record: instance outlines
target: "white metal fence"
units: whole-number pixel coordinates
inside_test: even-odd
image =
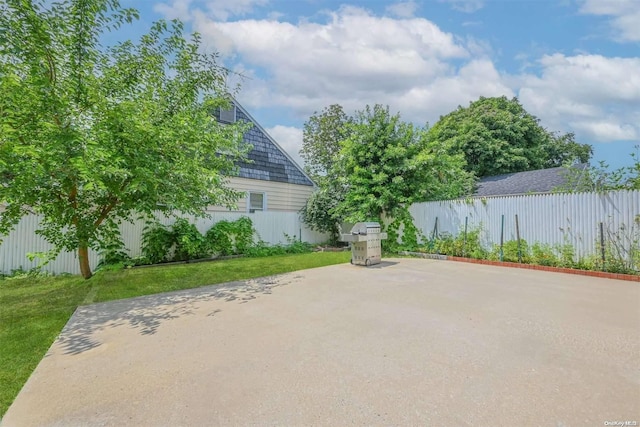
[[[481,227],[481,241],[487,249],[500,242],[502,217],[504,214],[504,240],[516,240],[515,216],[518,216],[520,237],[530,243],[554,244],[572,244],[578,257],[594,254],[597,248],[596,242],[599,237],[599,222],[604,223],[605,234],[616,232],[623,229],[629,232],[633,229],[638,230],[640,214],[640,191],[616,191],[605,193],[549,194],[465,199],[414,204],[410,209],[415,225],[428,238],[432,237],[437,219],[437,233],[448,232],[455,236],[464,230],[466,217],[469,229]]]
[[[439,234],[446,232],[456,235],[463,231],[466,217],[469,229],[480,227],[482,243],[488,249],[500,241],[502,216],[504,215],[504,241],[516,239],[515,216],[518,214],[520,237],[530,243],[561,244],[570,243],[574,248],[578,257],[594,254],[599,233],[599,222],[604,223],[606,232],[613,233],[623,228],[628,231],[640,227],[637,222],[640,215],[640,191],[616,191],[605,193],[554,194],[464,199],[415,204],[410,208],[415,224],[428,239],[432,236],[437,218],[437,230]],[[29,261],[27,253],[46,252],[51,246],[34,233],[40,220],[38,216],[26,216],[11,234],[4,236],[0,249],[0,272],[7,273],[19,269],[27,270],[36,267],[40,260]],[[271,244],[286,243],[285,234],[313,244],[327,240],[327,235],[311,231],[300,220],[297,212],[258,212],[249,215],[260,238]],[[140,256],[143,221],[137,221],[133,224],[125,223],[121,228],[124,242],[130,256]],[[64,252],[42,269],[57,274],[66,272],[75,274],[79,272],[77,254]],[[234,221],[244,214],[214,212],[211,219],[187,217],[203,234],[215,223],[223,219]],[[99,261],[99,254],[90,251],[90,264],[94,269]],[[167,225],[173,223],[173,218],[160,217],[159,221]]]
[[[35,233],[41,218],[34,215],[30,215],[23,218],[16,228],[8,235],[3,237],[0,246],[0,272],[7,274],[19,269],[29,270],[39,265],[42,260],[35,259],[31,261],[27,257],[28,253],[45,252],[51,249],[51,245]],[[248,215],[252,221],[259,238],[270,244],[286,243],[285,235],[311,243],[319,243],[327,240],[327,235],[315,232],[309,229],[300,221],[298,213],[294,212],[257,212]],[[132,223],[124,223],[121,227],[122,237],[129,255],[135,257],[141,255],[141,240],[144,221],[136,221]],[[41,269],[55,274],[66,273],[79,274],[77,253],[64,252]],[[191,216],[183,216],[195,224],[200,232],[204,233],[215,223],[224,219],[232,221],[248,214],[228,212],[210,212],[211,218],[195,218]],[[90,264],[92,268],[96,267],[99,261],[99,254],[94,251],[90,251]],[[157,219],[165,225],[171,225],[176,219],[162,216]]]

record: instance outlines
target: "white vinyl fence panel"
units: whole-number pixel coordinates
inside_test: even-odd
[[[212,218],[195,218],[191,216],[183,216],[196,226],[203,235],[212,225],[221,220],[235,221],[242,216],[247,216],[252,220],[254,228],[257,233],[256,240],[260,239],[270,244],[287,243],[286,236],[311,243],[318,243],[328,240],[328,235],[309,230],[300,220],[297,212],[258,212],[249,214],[230,212],[209,212]],[[24,217],[13,231],[6,236],[2,236],[2,242],[0,246],[0,272],[6,274],[19,269],[29,270],[41,264],[39,259],[29,260],[27,255],[31,253],[45,252],[51,249],[51,245],[35,233],[41,218],[35,215],[30,215]],[[141,256],[141,244],[144,221],[138,220],[131,223],[125,222],[120,227],[123,240],[128,254],[133,257]],[[77,253],[63,252],[54,260],[45,265],[41,270],[56,274],[66,273],[79,274]],[[99,254],[94,251],[90,251],[90,264],[92,268],[96,267],[99,261]],[[176,220],[172,217],[158,216],[159,223],[170,225]]]
[[[464,231],[466,217],[469,229],[481,227],[481,237],[483,245],[488,249],[500,242],[502,216],[504,215],[504,241],[517,239],[515,217],[518,216],[520,237],[530,243],[554,244],[572,244],[578,257],[594,254],[597,248],[596,241],[600,238],[599,223],[603,223],[606,237],[621,230],[627,233],[638,229],[640,218],[640,191],[625,191],[600,193],[548,194],[464,199],[413,204],[410,210],[415,224],[423,233],[427,239],[432,238],[437,217],[437,233],[447,232],[455,236]]]

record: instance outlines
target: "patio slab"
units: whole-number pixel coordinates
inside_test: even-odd
[[[640,421],[640,287],[638,283],[554,273],[431,260],[389,259],[377,266],[366,268],[346,264],[296,272],[274,277],[79,307],[2,420],[2,427],[55,426],[365,425],[501,425],[601,426],[608,422]]]

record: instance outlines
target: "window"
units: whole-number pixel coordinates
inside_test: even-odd
[[[253,213],[257,211],[266,211],[266,194],[261,192],[249,192],[248,195],[247,205],[247,209],[249,213]]]
[[[236,122],[236,109],[235,105],[231,105],[230,109],[222,109],[222,107],[219,111],[219,119],[221,122],[228,123],[232,123]]]

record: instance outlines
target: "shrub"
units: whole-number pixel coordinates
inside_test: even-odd
[[[407,209],[400,209],[394,219],[385,229],[388,234],[388,238],[382,241],[382,249],[386,252],[396,253],[400,251],[416,251],[419,247],[419,240],[423,237],[421,232],[414,224],[413,219],[410,213]],[[381,225],[384,223],[380,221]]]
[[[271,245],[261,240],[247,249],[246,255],[250,257],[261,257],[277,255],[290,254],[307,253],[313,251],[314,245],[304,242],[299,241],[294,237],[290,236],[285,233],[285,239],[287,240],[287,244],[281,244]]]
[[[454,256],[467,257],[479,259],[483,259],[487,258],[487,252],[483,247],[480,240],[481,227],[476,227],[467,231],[466,243],[465,241],[464,232],[462,231],[455,237],[449,233],[443,232],[435,239],[428,244],[426,249],[440,254]]]
[[[557,266],[560,262],[552,246],[548,244],[533,243],[531,250],[531,262],[535,264],[546,266]]]
[[[560,244],[556,245],[556,252],[558,253],[557,262],[556,266],[571,268],[575,267],[576,263],[575,258],[576,258],[575,249],[570,243]]]
[[[460,239],[456,239],[454,236],[447,232],[443,232],[434,242],[433,247],[434,251],[439,254],[455,256],[462,256],[462,242]]]
[[[210,248],[214,253],[225,256],[235,254],[244,254],[253,245],[254,233],[255,233],[252,222],[248,217],[244,216],[235,221],[222,220],[213,225],[206,233],[205,238]]]
[[[529,263],[531,259],[530,251],[526,240],[521,239],[519,245],[517,240],[510,240],[503,243],[502,254],[503,252],[502,260],[508,262],[518,262]],[[500,244],[495,244],[489,258],[493,260],[500,260]]]
[[[182,261],[207,257],[210,253],[210,249],[205,238],[197,229],[195,225],[190,223],[185,218],[178,218],[173,225],[172,230],[172,238],[175,248],[173,261]]]
[[[155,264],[165,262],[168,260],[170,250],[171,250],[174,244],[174,234],[165,226],[157,222],[155,223],[146,225],[143,230],[141,251],[143,256],[142,263]]]

